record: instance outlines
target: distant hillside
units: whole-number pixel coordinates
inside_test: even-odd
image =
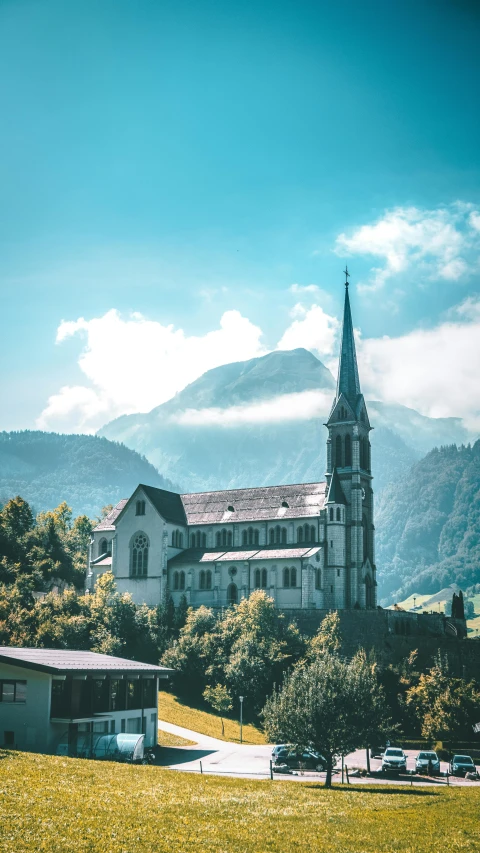
[[[385,489],[378,502],[376,516],[376,560],[379,571],[379,592],[384,601],[400,601],[414,592],[433,594],[452,583],[458,583],[463,590],[480,582],[480,440],[472,446],[451,446],[433,450],[412,468],[408,474]]]
[[[103,427],[98,434],[121,442],[143,454],[167,476],[182,484],[184,490],[195,491],[313,481],[323,478],[326,464],[326,430],[324,425],[335,391],[335,381],[329,370],[310,352],[303,348],[290,351],[278,351],[256,359],[222,366],[209,371],[170,400],[148,413],[120,417]],[[469,440],[460,418],[431,419],[401,405],[368,402],[368,406],[374,430],[372,434],[374,475],[377,495],[385,485],[400,476],[430,448],[436,445]],[[272,403],[276,398],[279,410],[284,405],[286,416],[290,416],[292,407],[298,406],[298,419],[285,418],[229,421],[224,420],[224,412],[236,407]],[[309,417],[302,416],[302,398],[291,399],[283,396],[302,392],[319,392],[325,410]]]
[[[140,481],[164,488],[175,488],[174,484],[160,475],[154,466],[136,452],[120,444],[99,437],[80,435],[61,435],[36,431],[0,432],[0,504],[18,494],[28,501],[36,512],[53,508],[64,500],[72,507],[74,515],[84,513],[94,518],[104,505],[115,502],[130,495]]]

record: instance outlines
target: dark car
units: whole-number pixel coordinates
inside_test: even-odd
[[[440,762],[437,753],[433,751],[422,751],[417,756],[415,760],[415,769],[418,774],[422,774],[424,773],[434,775],[440,775]]]
[[[276,753],[275,762],[277,765],[286,764],[289,768],[296,769],[324,770],[326,767],[326,762],[323,756],[312,750],[306,750],[302,754],[292,749],[283,748]]]
[[[476,773],[476,767],[471,757],[464,755],[454,755],[450,762],[449,769],[450,774],[456,776],[464,776],[468,773]]]
[[[370,747],[370,757],[373,758],[382,758],[382,756],[386,747],[383,747],[379,745],[375,745]]]

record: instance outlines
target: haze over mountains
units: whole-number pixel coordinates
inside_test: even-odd
[[[303,348],[290,351],[277,351],[256,359],[226,365],[210,370],[167,402],[147,413],[123,416],[109,423],[99,431],[99,435],[121,442],[143,454],[167,477],[180,483],[185,491],[196,491],[314,481],[324,478],[327,433],[323,425],[330,409],[335,391],[335,381],[329,370],[310,352]],[[429,418],[403,406],[368,401],[370,418],[375,427],[372,436],[375,484],[377,494],[434,446],[468,441],[469,435],[459,418]]]

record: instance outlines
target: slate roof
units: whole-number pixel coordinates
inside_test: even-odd
[[[181,495],[188,523],[191,526],[198,524],[221,524],[227,522],[244,522],[318,516],[324,505],[326,482],[306,484],[294,484],[277,486],[198,493]],[[233,506],[234,512],[227,511],[229,506]],[[284,502],[288,506],[281,506]]]
[[[194,563],[208,563],[228,561],[233,562],[247,562],[251,560],[278,559],[287,559],[307,557],[313,556],[321,550],[321,546],[317,545],[312,547],[311,545],[301,547],[295,546],[275,547],[270,548],[266,547],[259,549],[246,551],[241,549],[222,552],[190,548],[180,553],[167,562],[169,567],[176,568]]]
[[[198,493],[180,494],[142,484],[136,488],[142,490],[165,520],[183,526],[192,526],[204,524],[223,524],[227,522],[248,522],[286,519],[318,516],[324,505],[326,488],[326,482],[298,484],[253,488],[246,488]],[[95,527],[95,531],[115,529],[116,520],[130,499],[126,499],[119,502],[106,518]]]
[[[94,529],[95,531],[106,530],[115,530],[115,522],[118,516],[127,503],[129,499],[122,499],[117,504],[110,512]]]
[[[110,672],[108,671],[153,674],[164,676],[174,672],[169,668],[102,654],[86,651],[28,648],[20,648],[0,646],[0,662],[31,669],[54,673],[95,672]]]
[[[347,283],[345,295],[344,313],[342,335],[339,370],[337,384],[336,399],[338,399],[342,393],[355,410],[358,397],[361,393],[357,362],[352,317]]]

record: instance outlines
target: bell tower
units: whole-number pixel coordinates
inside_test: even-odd
[[[336,396],[326,425],[328,429],[326,478],[327,482],[326,514],[327,536],[327,559],[329,543],[334,541],[330,520],[342,515],[331,500],[336,497],[336,504],[340,503],[339,497],[341,493],[345,506],[344,555],[342,593],[335,606],[369,608],[376,606],[376,583],[374,553],[373,495],[371,468],[371,451],[369,437],[371,429],[365,402],[360,385],[349,296],[348,267],[346,269],[344,314]],[[338,565],[338,555],[335,559]]]

